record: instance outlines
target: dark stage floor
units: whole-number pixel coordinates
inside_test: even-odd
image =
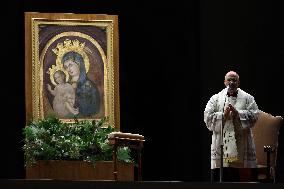
[[[273,189],[275,188],[280,189],[284,189],[284,183],[274,183],[276,184],[270,183],[210,183],[192,182],[170,181],[152,181],[130,182],[103,181],[73,181],[51,180],[36,180],[14,179],[4,179],[0,181],[0,189],[8,189],[12,188],[23,189],[68,189],[120,189],[155,189],[160,188],[167,189],[171,188],[172,189],[187,189],[192,188],[196,189],[207,188],[229,189],[235,188],[250,189],[255,188],[259,189],[266,188]]]

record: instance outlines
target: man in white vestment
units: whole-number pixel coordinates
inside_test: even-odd
[[[254,125],[258,118],[259,110],[253,96],[239,88],[240,83],[239,76],[235,71],[229,71],[225,76],[224,85],[225,83],[226,88],[211,97],[206,106],[204,113],[204,120],[208,129],[214,133],[212,133],[211,156],[211,168],[213,172],[214,181],[218,181],[219,174],[221,149],[221,127],[223,127],[223,181],[239,181],[239,172],[238,168],[256,168],[255,146],[254,143],[251,129]],[[252,169],[253,176],[252,181],[255,179],[256,173],[255,174],[256,169]]]

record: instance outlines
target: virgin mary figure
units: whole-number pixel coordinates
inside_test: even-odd
[[[65,54],[62,58],[62,60],[63,68],[68,72],[69,76],[69,81],[68,81],[73,87],[75,91],[75,107],[79,108],[79,112],[78,116],[81,117],[85,117],[92,116],[98,113],[100,109],[100,94],[97,87],[94,82],[91,81],[88,77],[86,71],[84,60],[81,54],[78,53],[73,51],[70,51]]]

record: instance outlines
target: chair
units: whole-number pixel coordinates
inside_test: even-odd
[[[113,145],[113,153],[114,171],[113,169],[114,180],[118,181],[117,172],[118,174],[117,163],[117,155],[118,147],[126,146],[133,149],[136,149],[138,154],[138,181],[142,181],[141,166],[141,152],[143,147],[144,137],[144,136],[137,134],[127,133],[117,132],[113,132],[109,134],[108,137],[109,144]]]
[[[261,111],[258,120],[252,130],[253,135],[256,148],[256,153],[258,172],[258,181],[263,182],[275,182],[275,175],[277,155],[278,139],[279,131],[283,121],[283,118],[280,116],[272,116],[271,114]]]

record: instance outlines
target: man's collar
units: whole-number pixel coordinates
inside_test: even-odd
[[[230,97],[230,96],[235,97],[237,97],[238,91],[237,89],[233,94],[229,94],[227,91],[227,96]]]

